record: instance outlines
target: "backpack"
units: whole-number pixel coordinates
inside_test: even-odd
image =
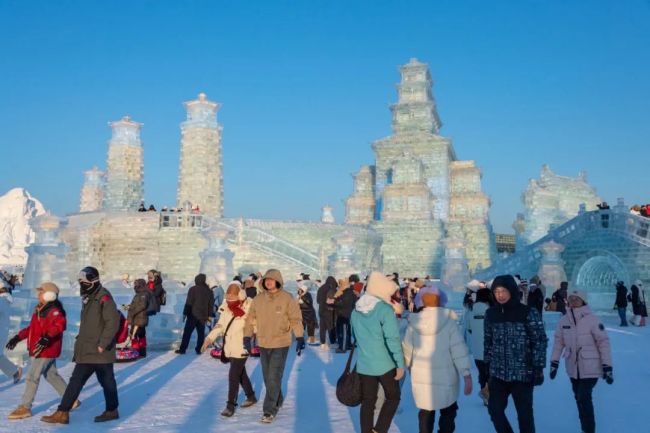
[[[356,365],[350,372],[351,362],[354,354],[355,346],[353,346],[351,351],[344,371],[338,380],[336,386],[336,396],[340,403],[346,406],[355,407],[361,404],[362,398],[360,377],[356,370]]]

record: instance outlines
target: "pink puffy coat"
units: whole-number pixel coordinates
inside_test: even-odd
[[[602,376],[602,365],[612,366],[612,359],[609,339],[604,327],[600,321],[591,311],[587,305],[577,308],[569,308],[564,316],[558,322],[555,332],[551,361],[559,361],[560,357],[564,356],[567,373],[571,378],[598,378]]]

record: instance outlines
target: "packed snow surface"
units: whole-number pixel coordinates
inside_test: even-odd
[[[238,410],[232,419],[224,419],[218,414],[225,407],[228,367],[206,354],[195,356],[191,346],[186,355],[177,355],[172,352],[152,352],[147,358],[133,363],[115,365],[120,399],[120,420],[103,424],[95,424],[92,418],[105,410],[102,390],[92,377],[81,394],[82,406],[71,413],[70,426],[51,426],[40,421],[40,416],[54,411],[60,399],[45,379],[41,382],[33,409],[34,417],[19,421],[7,421],[6,416],[19,404],[25,381],[15,386],[4,376],[0,376],[0,432],[104,432],[115,431],[147,433],[184,432],[225,432],[268,433],[301,432],[320,433],[359,432],[358,419],[359,408],[347,408],[338,403],[335,396],[335,384],[344,367],[347,356],[323,351],[316,347],[308,347],[299,358],[291,350],[284,376],[285,403],[274,423],[270,425],[260,424],[261,402],[251,408]],[[643,409],[645,388],[650,381],[650,328],[619,328],[613,316],[604,318],[612,343],[615,382],[611,386],[600,380],[594,390],[594,401],[598,432],[643,432],[647,417]],[[548,380],[548,368],[544,384],[535,389],[534,406],[537,432],[575,433],[580,431],[577,410],[569,382],[562,365],[556,380]],[[476,387],[470,397],[460,396],[456,431],[460,433],[488,433],[494,431],[486,409],[477,396],[476,371],[472,372]],[[412,433],[417,431],[417,409],[414,405],[409,379],[404,383],[401,405],[390,432]],[[258,396],[263,398],[263,381],[258,359],[249,359],[247,367]],[[69,378],[74,364],[59,362],[63,378]],[[508,409],[513,428],[517,431],[516,416],[511,402]]]

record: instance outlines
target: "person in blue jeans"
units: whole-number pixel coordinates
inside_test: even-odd
[[[358,300],[351,317],[352,330],[358,349],[357,371],[360,377],[362,398],[360,413],[361,433],[387,433],[398,408],[401,397],[400,381],[404,375],[404,360],[398,323],[390,298],[398,288],[394,282],[379,272],[374,272],[369,276],[366,293]],[[384,389],[385,399],[375,423],[374,412],[379,385]]]

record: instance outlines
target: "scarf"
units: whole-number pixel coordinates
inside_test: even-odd
[[[237,300],[235,301],[226,301],[229,309],[233,314],[236,317],[241,317],[245,315],[245,311],[241,308],[243,302],[241,300]]]

